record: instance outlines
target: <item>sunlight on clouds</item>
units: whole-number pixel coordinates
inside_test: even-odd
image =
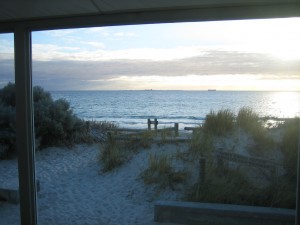
[[[100,49],[105,48],[105,45],[103,43],[97,42],[87,41],[89,42],[84,42],[84,44],[97,48],[102,48]]]
[[[127,76],[123,76],[109,80],[116,82],[127,83],[129,88],[136,89],[146,89],[169,90],[205,90],[209,89],[228,90],[268,90],[273,91],[300,90],[300,80],[265,80],[267,79],[262,80],[258,77],[253,75],[209,75],[203,76],[191,75],[186,76],[135,76],[131,77]]]
[[[76,29],[38,32],[33,32],[33,57],[36,67],[43,68],[47,71],[45,76],[54,76],[59,70],[67,77],[78,77],[85,76],[91,88],[108,89],[158,89],[205,90],[209,89],[228,90],[300,90],[300,73],[298,65],[300,59],[300,18],[290,18],[284,19],[225,21],[162,24],[123,26]],[[49,61],[48,65],[37,61]]]
[[[192,23],[182,24],[180,28],[182,32],[178,33],[178,36],[186,40],[194,41],[196,40],[201,41],[205,45],[220,49],[227,50],[262,53],[269,53],[281,59],[290,60],[300,59],[300,28],[300,18],[291,18],[287,19],[279,19],[257,20],[229,21],[208,22],[202,23]]]
[[[34,44],[33,47],[34,59],[39,60],[71,60],[90,61],[113,60],[117,60],[121,59],[128,60],[150,60],[155,61],[168,60],[168,61],[172,60],[181,59],[203,55],[206,53],[202,50],[196,47],[177,47],[170,49],[138,48],[140,49],[112,50],[106,50],[102,48],[106,47],[103,44],[95,42],[86,42],[86,46],[87,45],[94,47],[94,50],[88,50],[78,47],[63,47],[55,45],[45,44]]]
[[[64,60],[68,59],[72,60],[76,59],[77,52],[81,49],[78,47],[63,47],[55,45],[49,44],[34,44],[32,45],[33,53],[33,59],[36,60],[44,61],[57,60]]]
[[[300,18],[292,18],[288,19],[251,20],[235,21],[223,21],[190,23],[168,24],[134,26],[136,31],[129,30],[130,26],[110,27],[90,28],[63,30],[45,31],[46,34],[58,38],[56,42],[67,41],[65,44],[69,46],[72,44],[78,48],[77,56],[67,54],[66,49],[61,46],[65,43],[57,44],[57,48],[53,51],[45,45],[45,49],[48,53],[48,59],[52,58],[55,59],[56,55],[63,56],[65,60],[76,58],[78,60],[93,60],[131,59],[160,60],[170,60],[194,57],[201,55],[203,51],[216,50],[261,53],[267,53],[284,60],[291,60],[300,59],[300,28]],[[150,47],[154,37],[144,37],[143,33],[147,28],[156,34],[155,30],[160,31],[159,36],[162,36],[161,43],[157,43],[158,47]],[[126,49],[108,50],[114,41],[119,46],[119,40],[127,37],[131,44]],[[135,43],[140,41],[145,42],[144,47],[134,47]],[[169,43],[174,43],[172,47],[162,47],[163,42]],[[106,51],[100,51],[98,50],[107,47]],[[41,35],[45,32],[34,32]],[[73,41],[71,37],[76,37]]]

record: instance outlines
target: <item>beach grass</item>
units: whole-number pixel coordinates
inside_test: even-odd
[[[263,156],[265,153],[273,148],[275,143],[274,142],[270,136],[268,132],[268,129],[264,126],[263,121],[256,112],[252,109],[248,107],[244,107],[239,110],[236,120],[237,127],[245,132],[253,138],[254,144],[250,146],[249,147],[248,149],[251,154],[257,156]]]
[[[207,156],[211,155],[212,152],[214,148],[213,145],[213,135],[210,134],[212,133],[206,133],[203,128],[198,127],[200,128],[195,129],[193,132],[190,144],[190,152],[192,156],[196,159],[203,156],[203,155]]]
[[[140,175],[142,179],[146,185],[152,184],[156,184],[159,188],[164,189],[169,188],[173,189],[176,184],[184,182],[187,178],[187,172],[183,171],[175,171],[172,166],[172,162],[170,156],[169,156],[162,154],[161,155],[151,154],[148,159],[148,166]]]
[[[297,169],[298,149],[299,145],[300,141],[299,142],[300,122],[300,118],[296,117],[291,120],[287,121],[281,126],[283,130],[283,136],[281,144],[281,150],[283,154],[283,160],[285,167],[287,171],[287,175],[291,180],[295,182],[297,173]]]
[[[210,113],[206,115],[205,123],[204,123],[203,127],[206,133],[207,133],[218,136],[222,136],[227,134],[234,130],[234,119],[235,117],[233,111],[232,113],[229,109],[225,109],[223,110],[219,110],[218,112],[212,111],[210,111]]]
[[[102,169],[105,172],[110,171],[120,166],[124,161],[125,156],[124,155],[124,151],[122,151],[121,145],[111,133],[109,133],[108,136],[107,140],[103,148],[101,146],[100,156],[100,160],[102,163],[103,164]]]
[[[159,145],[163,145],[171,143],[173,143],[177,144],[175,140],[176,135],[175,134],[174,130],[171,128],[170,128],[165,127],[157,131],[159,135],[157,136],[160,138],[158,142]]]
[[[223,167],[222,170],[216,167],[209,169],[208,168],[205,182],[197,182],[193,187],[188,194],[188,201],[205,202],[215,203],[236,204],[248,204],[252,205],[251,201],[255,199],[257,191],[256,189],[246,177],[246,175],[240,171]]]
[[[267,151],[267,149],[275,149],[269,134],[272,129],[278,129],[277,127],[266,129],[255,112],[248,108],[242,108],[235,119],[231,112],[227,110],[222,110],[218,112],[212,112],[207,116],[208,122],[201,127],[194,129],[189,146],[189,151],[185,152],[177,151],[174,155],[160,154],[155,153],[149,154],[147,168],[139,174],[145,185],[153,185],[160,190],[174,189],[178,183],[185,185],[191,171],[185,167],[179,171],[174,168],[173,158],[187,164],[191,165],[199,162],[200,157],[206,157],[205,181],[195,180],[194,185],[187,185],[184,189],[189,190],[186,198],[191,201],[251,205],[262,206],[294,208],[295,202],[295,183],[291,177],[295,176],[295,173],[291,175],[291,171],[296,171],[296,156],[298,141],[299,118],[284,124],[279,128],[283,130],[283,136],[281,146],[284,156],[286,173],[290,176],[275,174],[271,174],[263,185],[249,178],[249,173],[237,165],[233,166],[229,163],[218,164],[213,153],[215,146],[214,142],[220,137],[227,139],[234,138],[236,133],[241,129],[245,133],[241,134],[252,137],[253,142],[249,142],[251,146],[246,145],[245,148],[249,153],[259,155],[263,157],[273,153]],[[141,148],[149,148],[158,139],[157,146],[159,147],[163,144],[168,144],[168,139],[174,136],[171,130],[167,129],[163,131],[148,131],[128,134],[123,136],[126,140],[118,141],[116,137],[108,138],[106,147],[102,153],[102,160],[104,160],[104,171],[108,171],[120,166],[134,154],[138,153]],[[219,126],[222,127],[217,129],[213,126]],[[224,122],[226,118],[231,122]],[[198,171],[198,165],[195,165]],[[260,154],[264,152],[268,154]]]
[[[126,149],[130,151],[137,151],[142,148],[143,149],[145,149],[150,148],[153,143],[154,138],[156,137],[156,133],[155,132],[150,130],[145,130],[147,131],[135,132],[136,133],[121,134],[121,135],[123,138],[123,145],[124,149]]]

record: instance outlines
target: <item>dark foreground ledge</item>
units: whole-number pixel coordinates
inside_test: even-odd
[[[261,207],[247,206],[224,204],[202,203],[168,201],[156,201],[154,208],[154,220],[157,222],[161,222],[194,225],[194,224],[201,225],[251,225],[294,225],[295,221],[295,210],[287,209],[275,208]]]

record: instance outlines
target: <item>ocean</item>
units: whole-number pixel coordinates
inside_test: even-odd
[[[186,127],[196,126],[204,122],[205,117],[211,110],[216,111],[223,109],[229,109],[236,114],[243,107],[250,107],[262,117],[266,116],[282,118],[300,117],[300,92],[274,92],[252,91],[170,91],[144,90],[142,91],[52,91],[51,94],[54,100],[63,98],[70,102],[71,107],[76,115],[84,120],[105,121],[109,121],[117,123],[120,127],[129,128],[147,128],[147,118],[152,119],[157,118],[159,123],[158,127],[166,127],[173,126],[174,123],[179,123],[179,129]]]

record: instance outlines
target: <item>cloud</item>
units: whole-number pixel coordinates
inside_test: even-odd
[[[248,53],[229,51],[222,51],[210,50],[190,58],[176,58],[172,60],[165,60],[155,61],[148,59],[116,59],[112,57],[111,61],[104,57],[107,60],[83,60],[79,58],[63,60],[63,55],[57,56],[57,60],[50,59],[46,60],[33,60],[33,80],[35,85],[40,85],[50,90],[71,89],[93,89],[97,88],[108,89],[116,89],[120,88],[125,89],[127,81],[127,87],[134,89],[134,80],[141,79],[158,83],[163,81],[162,77],[173,77],[180,81],[179,77],[193,79],[196,77],[204,76],[208,79],[209,76],[226,76],[234,81],[234,76],[239,79],[244,76],[252,76],[259,80],[300,80],[300,61],[286,61],[280,60],[267,54],[253,53]],[[13,61],[10,57],[5,58],[3,55],[0,59],[0,81],[11,79],[13,72]],[[56,52],[56,46],[48,46]],[[72,49],[66,49],[72,52]]]
[[[49,36],[57,38],[68,36],[71,34],[73,34],[79,31],[76,29],[62,29],[60,30],[54,30],[48,31],[44,31],[42,32]]]
[[[97,42],[93,41],[95,42],[82,42],[82,44],[84,44],[88,45],[92,47],[99,48],[105,48],[105,45],[103,43]]]
[[[61,60],[65,61],[69,60],[86,61],[95,61],[118,60],[143,60],[162,61],[170,60],[187,58],[204,55],[207,50],[206,48],[200,48],[196,46],[184,47],[178,46],[180,47],[162,49],[156,48],[138,48],[119,50],[105,50],[105,45],[100,42],[94,42],[80,42],[80,47],[74,47],[62,46],[51,44],[33,44],[33,59],[41,61],[50,61]]]
[[[116,84],[121,82],[125,86],[125,80],[132,80],[136,77],[152,77],[152,81],[156,77],[184,77],[193,75],[196,76],[211,76],[224,75],[232,78],[236,75],[252,75],[262,80],[279,79],[300,79],[300,62],[285,62],[265,54],[261,54],[215,51],[211,51],[201,56],[182,59],[163,61],[141,60],[117,60],[95,61],[77,61],[73,60],[57,61],[35,61],[33,67],[34,78],[41,84],[47,84],[50,89],[51,80],[57,80],[52,84],[54,85],[51,89],[60,88],[57,86],[61,84],[61,88],[89,88],[93,83],[99,85],[102,83],[108,84],[112,87],[114,82]]]

